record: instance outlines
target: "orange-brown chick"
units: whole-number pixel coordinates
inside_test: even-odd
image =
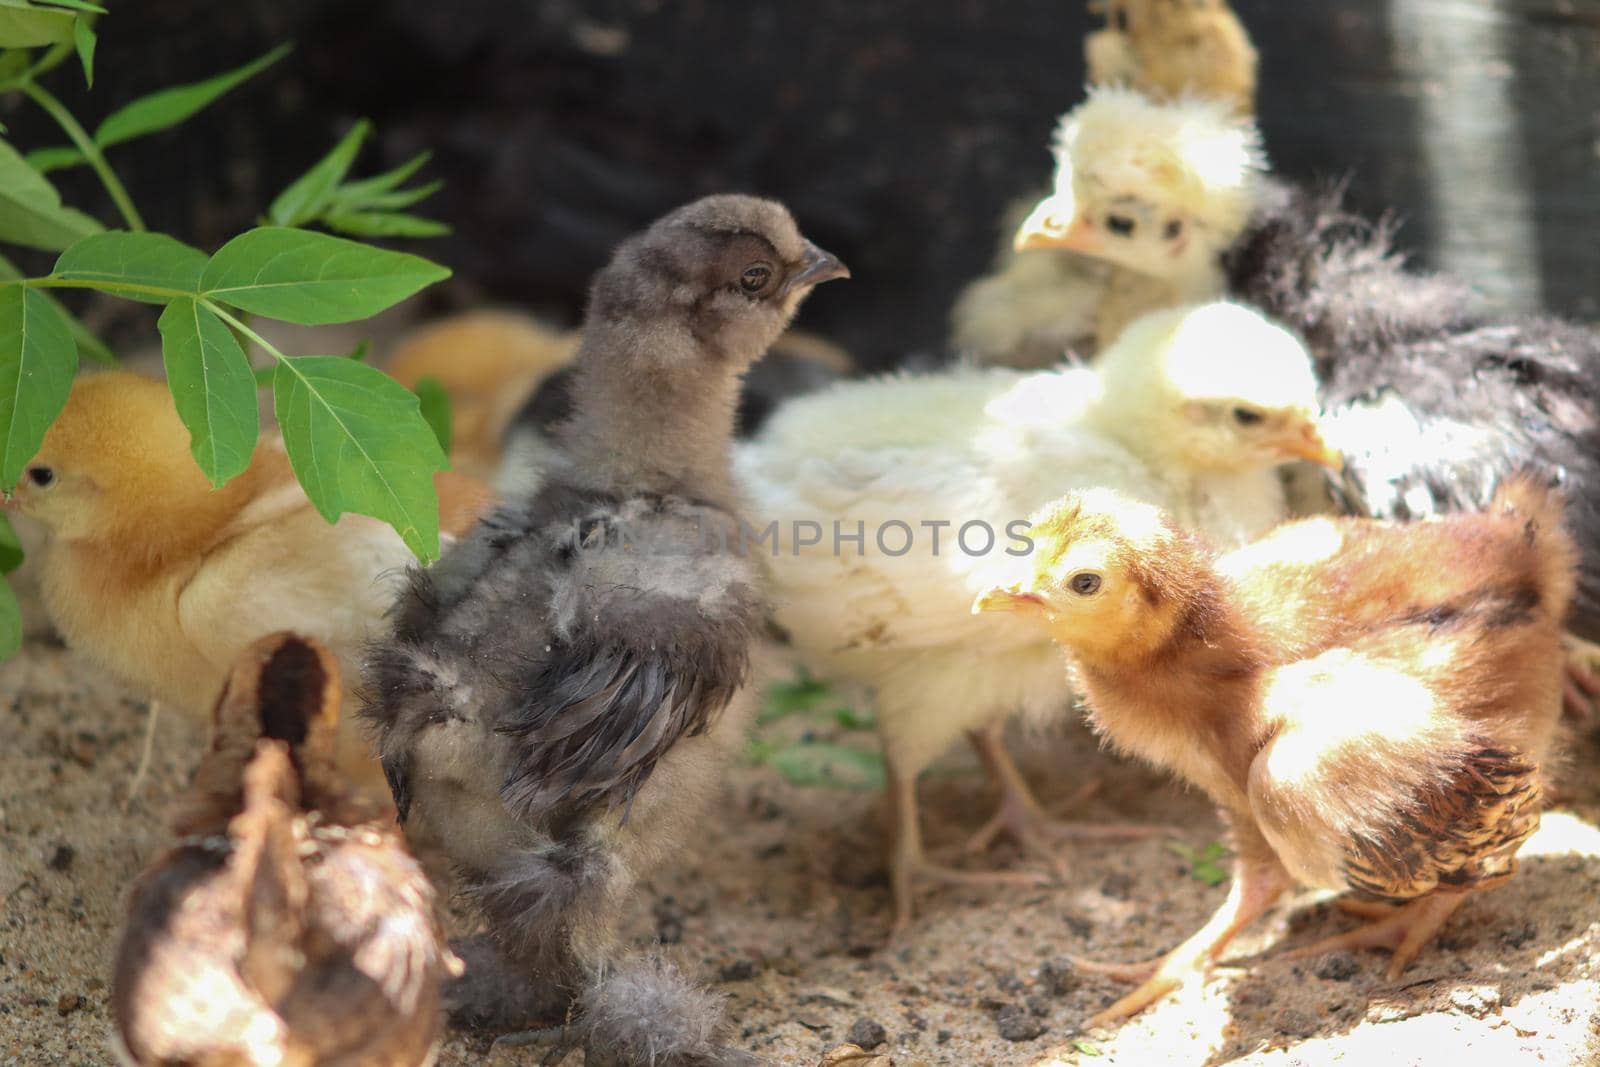
[[[384,810],[347,791],[333,761],[341,687],[337,665],[326,648],[291,634],[274,634],[251,645],[237,664],[216,707],[213,740],[176,828],[183,838],[136,883],[116,959],[112,1001],[123,1058],[136,1065],[225,1064],[241,1067],[413,1067],[433,1061],[442,1029],[441,986],[461,966],[445,946],[432,887]]]
[[[1241,21],[1224,0],[1104,0],[1090,5],[1106,16],[1108,26],[1085,37],[1086,78],[1091,85],[1125,85],[1166,101],[1186,95],[1223,100],[1243,116],[1253,113],[1258,56]]]
[[[437,381],[448,397],[451,405],[451,459],[455,470],[485,481],[492,477],[499,463],[504,434],[517,412],[546,376],[570,362],[579,341],[578,330],[558,331],[524,314],[494,310],[472,310],[427,325],[405,336],[387,360],[386,370],[404,386],[414,389],[425,377]]]
[[[1255,543],[1218,558],[1155,509],[1108,493],[1083,494],[1056,505],[1034,524],[1035,563],[1029,580],[981,595],[973,610],[1017,610],[1035,614],[1074,660],[1094,725],[1113,746],[1174,771],[1211,794],[1236,834],[1234,892],[1208,925],[1165,958],[1145,965],[1088,967],[1145,984],[1096,1018],[1100,1023],[1132,1014],[1203,972],[1236,933],[1293,883],[1343,890],[1391,906],[1369,926],[1300,951],[1302,955],[1355,945],[1392,949],[1390,977],[1396,977],[1469,893],[1510,877],[1518,848],[1537,826],[1541,776],[1559,718],[1562,694],[1561,622],[1573,589],[1576,548],[1562,527],[1562,506],[1548,491],[1522,479],[1503,484],[1490,509],[1405,526],[1357,519],[1314,519],[1286,525]]]
[[[75,382],[67,404],[22,477],[11,504],[46,528],[48,539],[42,577],[44,606],[69,646],[144,694],[203,720],[232,665],[253,641],[278,629],[294,629],[323,641],[344,664],[345,678],[360,678],[359,658],[367,639],[378,634],[412,557],[395,531],[373,519],[349,514],[331,526],[320,517],[296,481],[280,440],[263,439],[246,471],[215,490],[189,455],[189,438],[164,383],[120,370],[87,376]],[[468,479],[447,473],[436,478],[449,533],[466,528],[489,503],[485,489]],[[353,722],[341,736],[340,762],[380,791],[383,780]]]

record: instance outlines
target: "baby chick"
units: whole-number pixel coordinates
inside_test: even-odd
[[[572,414],[555,429],[556,453],[536,495],[493,515],[428,573],[416,573],[390,638],[374,651],[372,718],[383,762],[408,833],[437,844],[455,862],[490,924],[494,946],[474,945],[456,1002],[469,1020],[506,1024],[573,1008],[571,1036],[608,1063],[662,1067],[743,1062],[743,1055],[716,1043],[720,1004],[658,959],[629,957],[616,931],[617,912],[640,878],[681,848],[712,798],[746,722],[744,689],[750,646],[766,615],[757,568],[744,554],[728,453],[742,373],[777,339],[813,286],[848,273],[838,260],[804,239],[781,204],[743,196],[715,196],[684,206],[621,245],[593,285],[571,390]]]
[[[334,763],[340,683],[336,662],[322,645],[291,634],[274,634],[253,644],[238,662],[216,707],[213,740],[177,829],[183,837],[136,883],[115,964],[112,999],[123,1061],[136,1065],[225,1064],[247,1067],[419,1067],[433,1062],[442,1031],[441,985],[461,967],[444,945],[431,885],[381,810],[346,791]]]
[[[576,331],[558,331],[529,316],[507,311],[473,310],[432,323],[405,336],[387,361],[386,370],[401,384],[414,389],[423,378],[433,378],[443,389],[450,400],[452,433],[451,460],[455,470],[484,481],[492,478],[501,458],[502,439],[514,416],[543,379],[569,363],[579,341]]]
[[[1055,858],[1051,840],[1062,832],[1043,815],[999,741],[1002,725],[1014,713],[1059,716],[1072,695],[1045,636],[1024,625],[1000,632],[975,622],[968,611],[973,595],[1019,565],[1008,532],[1044,503],[1073,488],[1110,484],[1169,507],[1230,543],[1258,535],[1285,517],[1282,489],[1271,468],[1294,459],[1332,460],[1317,433],[1313,381],[1308,356],[1290,335],[1246,309],[1226,304],[1163,312],[1133,325],[1094,368],[1034,373],[964,366],[933,374],[845,383],[788,405],[756,440],[737,450],[736,469],[758,527],[777,524],[770,560],[776,619],[820,672],[857,681],[873,689],[887,764],[894,833],[891,867],[897,930],[911,919],[914,880],[995,881],[995,875],[938,868],[924,857],[916,806],[916,777],[951,743],[967,733],[1002,791],[1000,809],[970,846],[978,849],[1003,829],[1032,850]],[[1076,827],[1083,837],[1105,828]]]
[[[1561,709],[1561,624],[1573,586],[1574,544],[1563,529],[1559,499],[1532,479],[1504,483],[1487,511],[1410,524],[1326,518],[1296,522],[1220,559],[1156,508],[1106,492],[1078,494],[1043,512],[1030,531],[1034,548],[1029,576],[979,595],[972,610],[1007,612],[1038,625],[1068,650],[1094,726],[1115,748],[1169,769],[1210,794],[1233,830],[1237,859],[1228,900],[1198,934],[1150,965],[1087,965],[1089,969],[1145,983],[1091,1021],[1096,1025],[1130,1015],[1204,973],[1235,934],[1294,883],[1351,891],[1367,902],[1372,924],[1298,951],[1303,956],[1351,946],[1390,949],[1393,981],[1470,893],[1511,877],[1517,849],[1538,825],[1542,774]]]
[[[259,445],[248,470],[215,491],[189,454],[189,435],[163,382],[115,370],[76,380],[68,402],[24,473],[10,503],[49,533],[43,568],[44,605],[69,646],[145,695],[202,719],[243,651],[264,634],[290,628],[319,639],[343,662],[346,678],[359,678],[359,656],[399,591],[398,576],[413,557],[395,532],[376,520],[349,514],[332,526],[320,517],[296,481],[280,441],[268,437]],[[488,502],[485,489],[448,473],[437,478],[446,528],[469,525]],[[381,790],[376,764],[353,721],[342,729],[338,757],[346,771]]]
[[[1101,259],[1116,267],[1096,317],[1096,341],[1101,348],[1111,343],[1131,319],[1156,308],[1219,298],[1227,288],[1220,255],[1239,237],[1257,201],[1257,174],[1265,165],[1255,125],[1214,100],[1187,98],[1163,105],[1134,90],[1114,87],[1092,90],[1088,101],[1062,117],[1054,143],[1057,166],[1053,193],[1038,203],[1016,232],[1016,250],[1065,250]],[[1061,300],[1074,299],[1073,291],[1063,290]]]
[[[1102,4],[1091,3],[1091,9],[1102,8],[1109,25],[1085,37],[1086,80],[1093,86],[1120,85],[1142,91],[1158,99],[1169,100],[1186,96],[1218,100],[1242,115],[1253,112],[1257,73],[1257,54],[1242,24],[1225,0],[1107,0]]]
[[[1019,250],[1013,246],[1012,235],[1034,205],[1030,199],[1009,209],[1001,223],[1005,246],[998,250],[992,270],[965,286],[951,308],[950,343],[957,353],[976,362],[1029,369],[1053,367],[1069,355],[1094,351],[1096,317],[1115,267],[1094,258],[1067,250]]]
[[[1162,300],[1214,299],[1225,293],[1260,308],[1304,337],[1316,360],[1329,441],[1344,453],[1346,465],[1317,488],[1348,512],[1385,518],[1418,517],[1485,507],[1500,479],[1530,464],[1568,489],[1568,518],[1583,552],[1570,627],[1584,641],[1600,640],[1600,329],[1547,317],[1491,313],[1460,280],[1410,270],[1393,247],[1393,224],[1366,220],[1345,209],[1340,188],[1311,190],[1260,178],[1254,127],[1235,116],[1191,102],[1161,105],[1132,94],[1100,92],[1063,120],[1056,197],[1041,203],[1018,233],[1018,246],[1070,249],[1103,257],[1148,275],[1150,292]],[[1574,689],[1568,701],[1575,709],[1587,701]]]

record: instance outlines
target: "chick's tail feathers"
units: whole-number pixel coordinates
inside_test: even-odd
[[[262,740],[244,775],[242,812],[230,822],[228,833],[235,846],[230,863],[243,899],[244,952],[239,964],[240,975],[268,1003],[276,1003],[289,993],[304,963],[299,943],[304,932],[301,921],[308,891],[298,852],[294,813],[299,804],[300,782],[287,745],[282,741]]]
[[[1545,480],[1531,473],[1523,472],[1508,477],[1498,486],[1491,503],[1490,512],[1519,523],[1531,554],[1530,564],[1541,609],[1555,619],[1565,619],[1575,591],[1576,571],[1580,556],[1578,545],[1566,528],[1566,503],[1562,495]]]
[[[697,987],[671,964],[658,958],[645,957],[628,961],[608,970],[580,994],[578,1024],[586,1054],[621,1067],[741,1067],[758,1063],[757,1058],[719,1044],[715,1038],[723,1018],[723,998]]]

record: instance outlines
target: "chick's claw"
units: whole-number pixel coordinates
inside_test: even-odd
[[[1437,892],[1400,906],[1359,928],[1283,954],[1284,959],[1298,959],[1319,956],[1332,951],[1360,948],[1377,948],[1391,951],[1392,957],[1385,977],[1396,981],[1420,951],[1432,940],[1469,894]]]

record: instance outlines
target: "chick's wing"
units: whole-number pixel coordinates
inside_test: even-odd
[[[658,759],[682,738],[704,732],[745,682],[750,640],[761,618],[757,573],[735,544],[738,533],[724,512],[677,500],[640,499],[596,510],[574,523],[556,547],[551,583],[549,643],[542,657],[516,682],[510,708],[498,719],[497,731],[514,739],[512,757],[502,795],[513,808],[529,813],[561,803],[628,802],[652,772]]]

